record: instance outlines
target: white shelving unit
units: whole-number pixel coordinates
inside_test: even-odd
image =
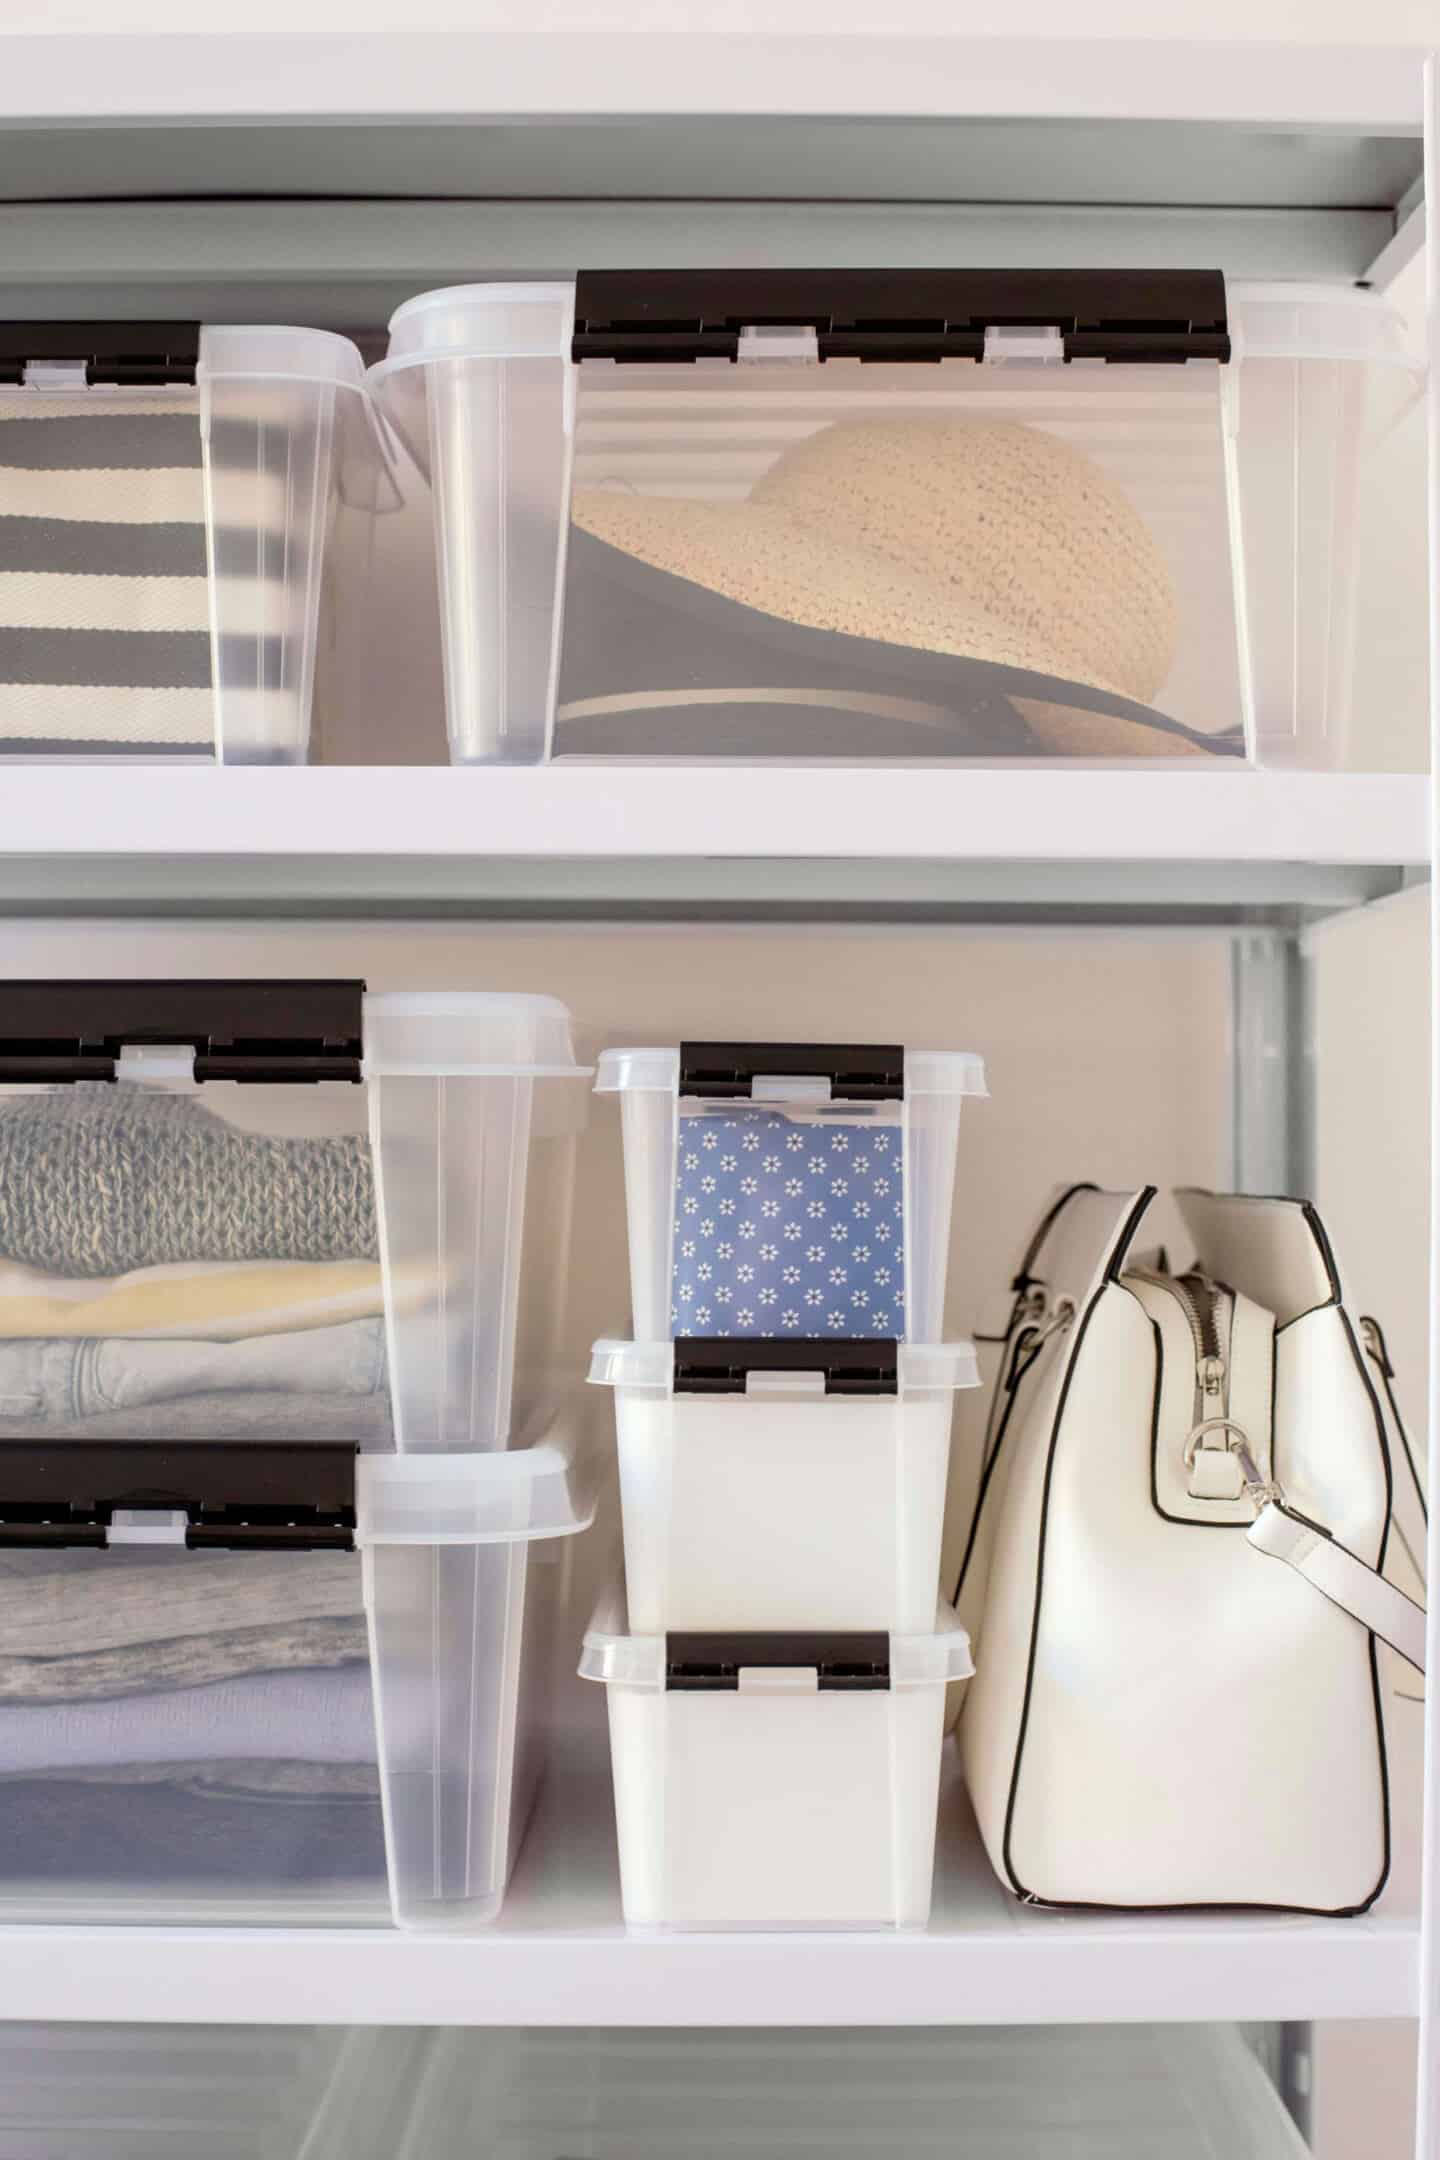
[[[1421,245],[1422,56],[1416,51],[856,38],[525,36],[457,36],[5,38],[0,69],[0,273],[13,314],[163,313],[330,323],[375,334],[401,295],[461,277],[538,274],[586,260],[845,259],[1217,263],[1244,274],[1387,279]],[[141,916],[924,922],[1215,927],[1236,943],[1236,1092],[1256,1163],[1298,1159],[1272,1067],[1300,1086],[1304,1048],[1286,1014],[1299,933],[1317,919],[1386,899],[1430,872],[1432,782],[1411,774],[796,767],[767,770],[572,766],[533,770],[10,770],[0,866],[7,974],[25,972],[23,919],[116,911]],[[1364,1918],[1059,1916],[1019,1908],[996,1884],[958,1796],[947,1802],[933,1925],[923,1936],[628,1936],[621,1926],[604,1736],[583,1722],[554,1775],[500,1924],[473,1939],[352,1929],[7,1926],[0,1930],[0,2020],[541,2024],[621,2024],[946,2024],[1138,2020],[1426,2019],[1422,2063],[1440,2047],[1440,1808],[1421,1837],[1419,1707],[1396,1705],[1396,1870],[1383,1900]],[[1426,2072],[1418,2160],[1440,2160],[1440,2082]],[[1422,1924],[1421,1845],[1432,1877]]]

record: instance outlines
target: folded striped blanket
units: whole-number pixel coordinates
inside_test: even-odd
[[[0,754],[123,755],[212,758],[215,751],[214,663],[217,653],[226,690],[261,691],[280,686],[285,670],[288,599],[285,476],[288,445],[241,421],[219,421],[211,430],[211,487],[223,472],[223,521],[213,535],[215,562],[207,560],[207,482],[202,451],[199,389],[93,388],[67,395],[29,387],[0,391]]]

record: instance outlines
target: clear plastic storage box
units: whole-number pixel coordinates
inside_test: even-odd
[[[374,510],[384,464],[358,351],[347,339],[319,330],[161,323],[20,322],[0,326],[0,494],[6,513],[0,540],[0,754],[41,758],[204,760],[285,765],[307,760],[326,543],[338,503]]]
[[[0,983],[0,1443],[134,1439],[342,1441],[376,1452],[476,1451],[520,1444],[578,1374],[560,1369],[574,1143],[588,1113],[588,1073],[575,1063],[567,1011],[550,998],[437,992],[367,995],[361,982]]]
[[[585,1637],[580,1676],[606,1685],[624,1916],[630,1927],[701,1930],[924,1927],[930,1907],[946,1685],[973,1672],[967,1635],[944,1607],[924,1635],[851,1630],[629,1632],[623,1591],[616,1589],[597,1612]]]
[[[578,1413],[564,1414],[536,1445],[504,1453],[365,1457],[346,1445],[120,1441],[0,1449],[0,1909],[13,1918],[352,1921],[388,1906],[401,1927],[466,1929],[498,1912],[541,1771],[570,1539],[592,1521],[595,1503]]]
[[[692,1336],[737,1339],[877,1338],[933,1345],[941,1340],[961,1104],[986,1093],[983,1062],[971,1053],[906,1050],[898,1046],[694,1042],[666,1048],[610,1050],[600,1057],[595,1090],[620,1097],[624,1148],[633,1328],[636,1341],[651,1343]]]
[[[676,1629],[879,1629],[923,1634],[935,1614],[955,1390],[978,1384],[976,1356],[969,1343],[935,1347],[858,1342],[692,1342],[595,1344],[590,1380],[614,1389],[630,1625],[641,1635]]]
[[[1133,2025],[1091,2026],[731,2030],[518,2030],[271,2026],[8,2026],[0,2037],[0,2160],[557,2160],[878,2160],[949,2160],[959,2135],[966,2160],[1230,2160],[1302,2160],[1307,2147],[1257,2054],[1236,2026]]]
[[[552,755],[764,758],[1220,758],[1331,764],[1344,755],[1353,702],[1356,505],[1368,451],[1417,385],[1394,309],[1350,287],[1230,286],[1217,271],[749,271],[584,272],[576,285],[465,286],[409,300],[392,321],[390,357],[371,373],[379,399],[433,485],[452,752],[459,761],[535,762]]]

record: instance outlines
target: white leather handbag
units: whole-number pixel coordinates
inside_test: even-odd
[[[1132,1254],[1154,1189],[1117,1195],[1077,1186],[1048,1211],[1021,1269],[992,1397],[978,1495],[955,1586],[977,1663],[959,1725],[966,1779],[987,1851],[1001,1879],[1027,1901],[1133,1909],[1247,1905],[1340,1915],[1366,1910],[1383,1886],[1389,1866],[1389,1810],[1377,1638],[1424,1670],[1424,1609],[1384,1578],[1396,1471],[1403,1482],[1413,1557],[1423,1553],[1423,1496],[1396,1414],[1380,1331],[1349,1316],[1324,1226],[1308,1203],[1186,1191],[1175,1196],[1199,1260],[1181,1275]]]

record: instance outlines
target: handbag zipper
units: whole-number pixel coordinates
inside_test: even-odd
[[[1229,1367],[1221,1331],[1222,1315],[1230,1293],[1197,1269],[1177,1277],[1142,1269],[1128,1270],[1135,1278],[1170,1292],[1187,1317],[1194,1342],[1196,1366],[1194,1425],[1227,1417],[1229,1407]]]

